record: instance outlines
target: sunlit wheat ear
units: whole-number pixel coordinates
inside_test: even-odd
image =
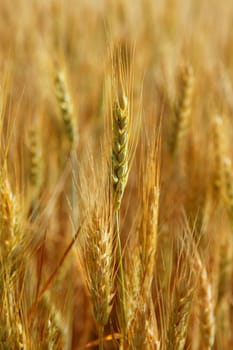
[[[178,103],[175,112],[170,139],[170,148],[171,154],[176,155],[180,152],[182,148],[185,141],[185,138],[188,132],[190,125],[190,120],[192,109],[193,98],[194,84],[194,75],[192,67],[189,65],[184,68],[181,78],[181,84]]]
[[[55,92],[60,111],[61,116],[63,120],[64,125],[64,129],[71,148],[73,148],[76,146],[77,138],[77,128],[74,116],[74,113],[72,100],[68,87],[65,74],[63,71],[57,71],[56,73],[54,82],[55,86]]]
[[[123,95],[118,101],[116,101],[113,107],[113,135],[112,158],[112,174],[114,202],[114,210],[117,211],[120,209],[121,203],[125,188],[127,182],[129,169],[128,162],[129,155],[128,153],[129,131],[129,108],[127,96]]]

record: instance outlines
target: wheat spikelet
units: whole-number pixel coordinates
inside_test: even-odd
[[[129,109],[127,96],[123,95],[114,105],[113,110],[113,135],[112,158],[112,174],[114,197],[114,210],[117,211],[119,210],[127,181],[128,177],[128,149],[129,129],[128,131],[129,123]]]
[[[175,117],[172,131],[170,141],[170,149],[172,154],[176,155],[180,152],[184,142],[189,127],[192,108],[193,97],[194,81],[194,76],[192,67],[188,64],[185,68],[181,77],[181,89],[178,104],[175,113]]]
[[[62,71],[57,71],[56,74],[54,84],[55,82],[55,92],[60,110],[61,115],[64,123],[65,132],[68,140],[72,149],[76,146],[77,137],[77,133],[75,119],[73,113],[73,106],[71,96],[68,89],[65,73]]]

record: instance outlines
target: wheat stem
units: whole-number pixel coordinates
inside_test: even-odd
[[[104,343],[103,339],[104,331],[104,326],[100,325],[99,326],[99,350],[104,350]]]

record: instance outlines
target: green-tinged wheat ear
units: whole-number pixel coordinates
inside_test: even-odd
[[[185,68],[181,77],[181,87],[180,94],[177,106],[175,112],[173,124],[170,139],[170,148],[171,154],[176,155],[180,152],[190,125],[190,118],[192,110],[193,97],[194,83],[194,75],[192,67],[189,65],[185,67]]]
[[[61,115],[64,123],[64,127],[67,138],[70,144],[71,148],[74,148],[76,144],[77,138],[77,131],[76,124],[74,116],[72,99],[67,86],[66,78],[65,73],[61,71],[56,73],[55,80],[55,92],[60,110]]]
[[[114,202],[114,210],[117,211],[119,210],[127,181],[128,177],[128,160],[129,156],[128,152],[129,130],[129,112],[128,99],[124,94],[120,100],[114,103],[113,112],[113,135],[112,158],[112,178],[113,182]]]
[[[30,155],[29,164],[29,178],[30,182],[33,187],[39,187],[41,183],[42,179],[42,157],[41,144],[39,134],[37,129],[34,124],[33,126],[29,132],[29,157]]]
[[[214,180],[214,189],[217,194],[221,192],[222,192],[223,188],[223,160],[225,152],[224,132],[223,129],[223,121],[221,117],[217,115],[214,119],[213,128],[213,140],[215,159]]]
[[[172,350],[174,349],[179,350],[183,350],[185,345],[187,333],[188,322],[190,314],[191,305],[193,297],[193,288],[190,287],[183,281],[179,287],[178,295],[176,297],[173,311],[172,312],[169,325],[168,336],[168,343],[167,350]]]

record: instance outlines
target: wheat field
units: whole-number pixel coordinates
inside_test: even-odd
[[[229,0],[220,1],[184,0],[1,0],[0,5],[0,349],[51,350],[111,349],[116,350],[229,350],[233,348],[233,167],[232,163],[233,111],[233,2]]]

